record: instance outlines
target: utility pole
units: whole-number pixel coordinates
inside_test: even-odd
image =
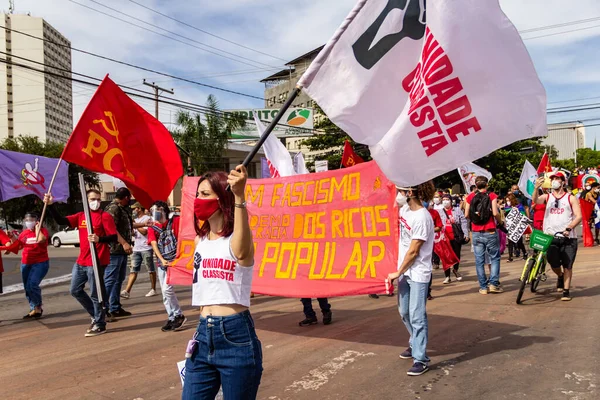
[[[9,14],[13,14],[14,12],[15,7],[14,6],[14,0],[9,0]]]
[[[159,121],[159,96],[164,92],[174,95],[174,89],[168,89],[162,88],[157,85],[153,82],[154,83],[148,83],[144,78],[143,84],[152,88],[153,88],[155,96],[155,118]],[[176,146],[187,155],[187,176],[193,176],[193,169],[191,163],[191,158],[189,154],[183,149],[178,145]]]
[[[166,92],[173,95],[174,93],[173,89],[168,89],[162,88],[155,84],[154,82],[150,84],[144,79],[143,82],[144,85],[152,87],[154,89],[155,99],[155,115],[156,119],[159,119],[159,96],[164,92]]]

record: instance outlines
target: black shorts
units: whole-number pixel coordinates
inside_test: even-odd
[[[577,243],[577,239],[571,238],[555,238],[547,251],[547,259],[552,268],[558,269],[562,266],[566,269],[572,269],[576,257],[578,244]]]

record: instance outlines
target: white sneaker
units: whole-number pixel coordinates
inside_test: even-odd
[[[462,281],[463,279],[462,275],[459,272],[455,271],[454,270],[455,277],[456,275],[456,280],[458,281]]]
[[[443,280],[443,284],[449,284],[451,283],[451,279],[450,277],[446,277],[444,281]]]
[[[130,297],[130,293],[125,290],[123,290],[120,295],[122,298],[129,299]]]
[[[156,291],[153,289],[152,289],[144,296],[147,297],[152,297],[157,295]]]

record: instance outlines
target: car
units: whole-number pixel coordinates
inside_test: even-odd
[[[78,229],[66,228],[56,233],[52,236],[51,241],[52,245],[57,248],[63,245],[74,245],[78,248],[80,243],[79,238],[79,234]]]

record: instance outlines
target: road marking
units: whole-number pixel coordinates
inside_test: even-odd
[[[40,287],[44,287],[50,285],[66,282],[71,280],[72,274],[67,274],[62,276],[46,279],[41,282]],[[3,290],[4,293],[0,294],[0,296],[24,290],[24,286],[22,283],[6,286]]]
[[[317,390],[324,385],[347,365],[355,362],[360,357],[373,356],[376,354],[371,352],[365,353],[349,350],[348,350],[340,356],[317,368],[312,370],[306,375],[299,380],[294,382],[284,390],[298,392],[302,390]]]

